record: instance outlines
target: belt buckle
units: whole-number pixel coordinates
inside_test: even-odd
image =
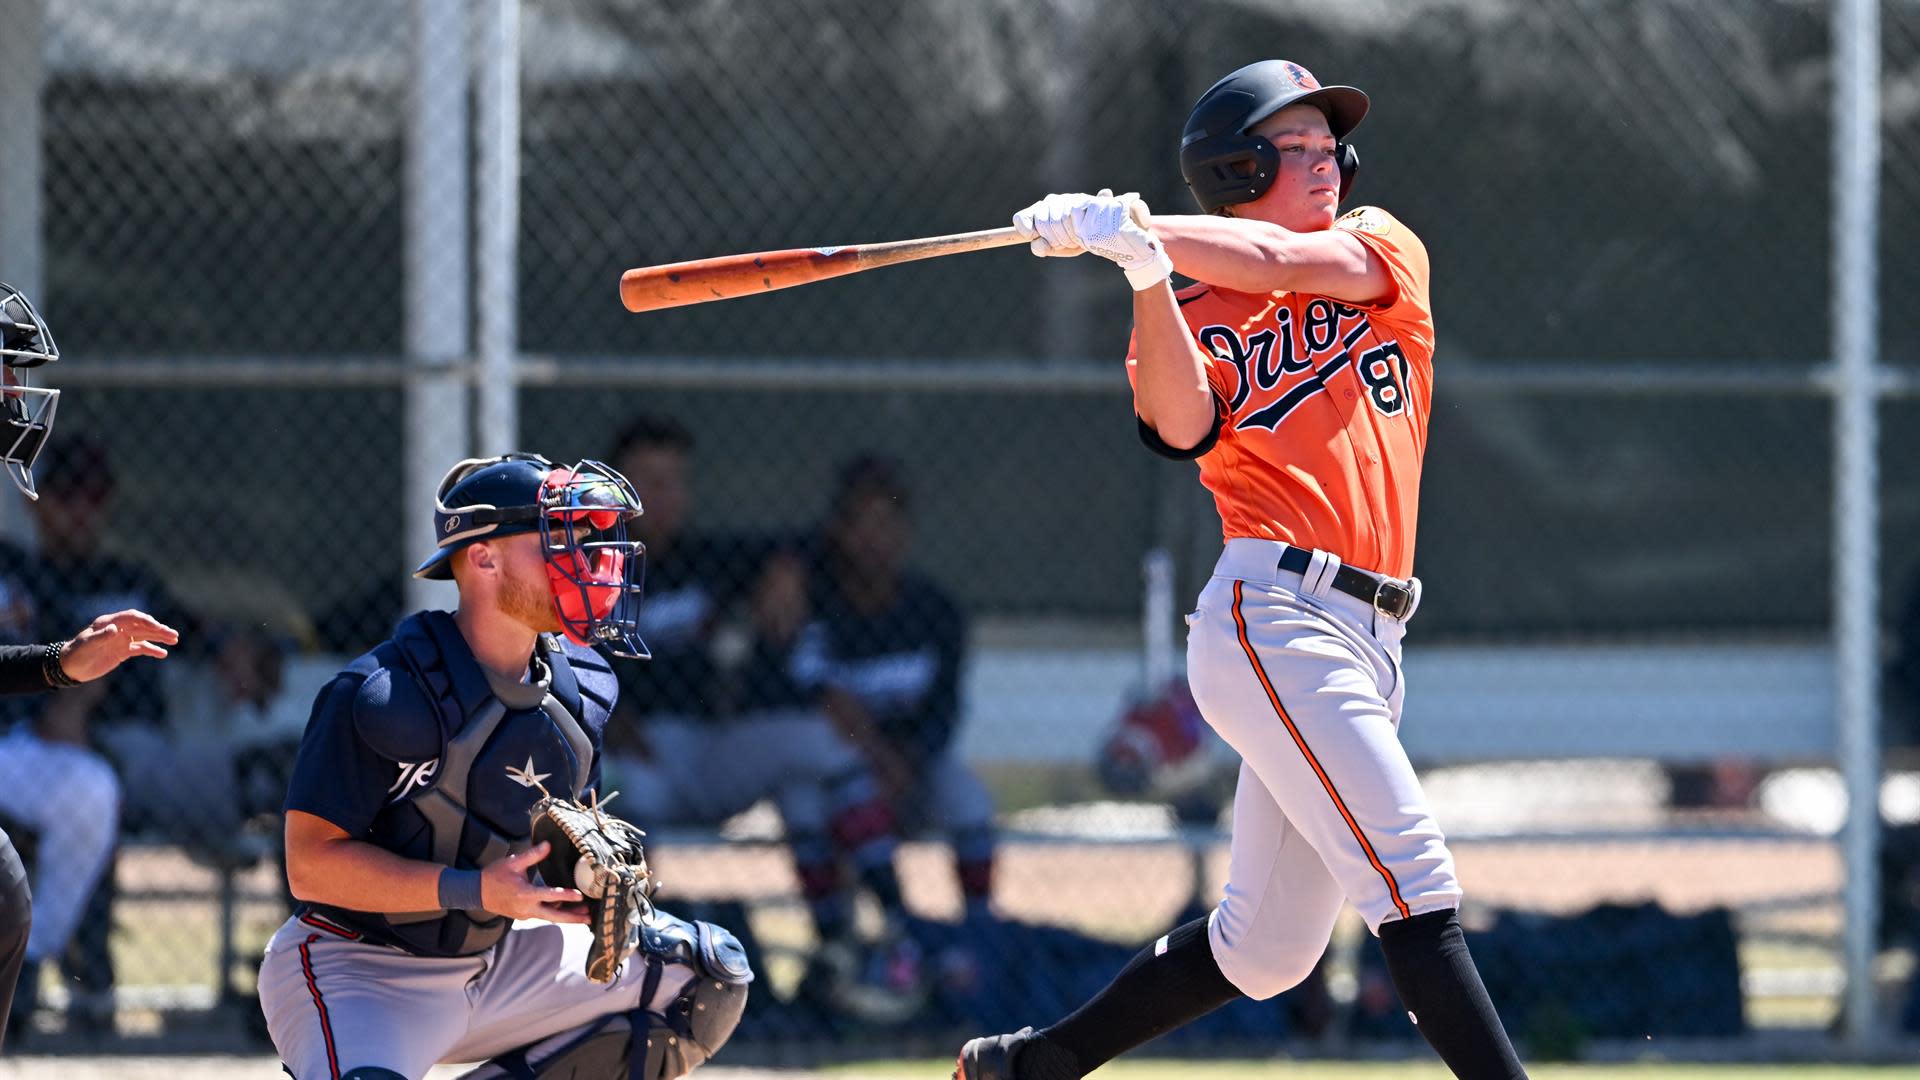
[[[1371,604],[1377,612],[1397,621],[1405,619],[1410,612],[1413,600],[1413,593],[1411,588],[1394,580],[1383,578],[1377,586]]]

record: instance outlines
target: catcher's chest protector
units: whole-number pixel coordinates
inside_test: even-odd
[[[394,833],[392,844],[378,837],[374,842],[403,855],[461,868],[482,868],[526,843],[530,808],[548,791],[577,798],[587,784],[594,750],[587,732],[586,704],[564,652],[543,636],[535,655],[533,683],[511,683],[494,679],[476,662],[448,613],[429,610],[405,620],[390,643],[392,665],[404,668],[436,709],[444,748],[427,782],[412,793],[396,793],[397,804],[383,815],[375,830]],[[434,910],[381,916],[360,914],[355,923],[378,922],[382,931],[416,951],[432,955],[471,955],[491,947],[509,930],[511,921],[498,916],[476,921],[468,912]]]

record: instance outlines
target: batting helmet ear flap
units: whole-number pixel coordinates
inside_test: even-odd
[[[1340,176],[1339,196],[1342,201],[1346,199],[1355,179],[1359,165],[1357,149],[1350,143],[1341,140],[1336,147],[1336,161]]]

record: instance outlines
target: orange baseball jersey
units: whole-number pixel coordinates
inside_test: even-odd
[[[1213,493],[1226,538],[1251,537],[1331,551],[1350,565],[1403,578],[1412,573],[1419,484],[1431,405],[1434,334],[1429,298],[1429,265],[1424,245],[1408,228],[1382,209],[1362,206],[1340,217],[1333,227],[1351,231],[1384,261],[1397,288],[1385,302],[1364,308],[1301,293],[1243,294],[1200,283],[1177,293],[1183,314],[1208,362],[1207,375],[1222,412],[1217,441],[1197,458],[1203,484]],[[1128,348],[1128,378],[1137,376],[1137,335]]]

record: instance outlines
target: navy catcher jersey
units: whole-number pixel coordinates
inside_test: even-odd
[[[409,858],[472,870],[503,841],[521,848],[530,834],[529,812],[542,790],[573,794],[599,786],[602,732],[618,690],[613,671],[598,654],[543,634],[530,671],[535,683],[546,682],[552,698],[569,705],[585,745],[541,707],[535,685],[497,695],[506,712],[472,762],[464,792],[450,792],[467,810],[449,861],[436,855],[436,830],[418,802],[434,790],[449,742],[496,700],[495,692],[447,612],[427,611],[403,621],[394,638],[354,661],[319,692],[299,750],[284,807],[321,817],[356,838]],[[462,944],[470,918],[464,912],[448,912],[433,925],[414,919],[409,930],[396,930],[384,916],[304,904],[379,941],[425,955],[461,955],[474,950]],[[423,677],[407,662],[397,641],[439,654]]]

